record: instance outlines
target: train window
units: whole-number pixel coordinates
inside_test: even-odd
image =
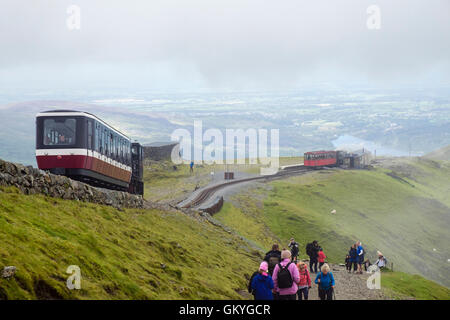
[[[119,158],[121,163],[123,163],[123,140],[124,139],[120,138],[119,143]]]
[[[76,138],[76,119],[72,118],[57,118],[53,119],[44,119],[44,134],[43,141],[44,145],[74,145]]]
[[[113,133],[110,132],[109,134],[110,144],[109,142],[110,148],[110,157],[113,158],[115,157],[114,152],[114,144]]]
[[[126,144],[127,148],[127,164],[130,165],[131,163],[131,150],[129,141],[128,140]]]
[[[96,121],[95,124],[95,150],[98,152],[100,152],[100,141],[101,141],[99,133],[99,125]]]
[[[103,128],[103,138],[104,142],[103,140],[104,146],[104,155],[108,156],[108,144],[109,140],[108,142],[107,132],[106,128]]]
[[[114,137],[114,146],[115,160],[118,160],[119,156],[119,152],[118,149],[119,151],[118,141],[118,137],[116,134]]]
[[[87,148],[90,150],[92,150],[92,140],[93,134],[92,121],[88,120],[87,122],[88,126],[88,133]]]
[[[99,126],[99,139],[100,153],[103,154],[104,154],[104,143],[103,134],[103,130],[102,126]]]

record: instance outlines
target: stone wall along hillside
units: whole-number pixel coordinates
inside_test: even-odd
[[[87,184],[73,180],[64,176],[55,175],[29,166],[4,161],[0,159],[0,186],[14,186],[21,190],[24,194],[43,194],[48,196],[70,200],[77,200],[112,206],[119,209],[123,207],[134,208],[142,208],[144,203],[143,198],[137,195],[133,195],[128,193],[93,187]]]

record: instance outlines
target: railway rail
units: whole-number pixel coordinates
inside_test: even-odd
[[[247,178],[226,182],[205,188],[201,190],[195,195],[190,199],[189,198],[179,203],[177,207],[186,209],[197,207],[206,201],[211,198],[211,196],[221,189],[228,187],[228,186],[251,181],[264,180],[272,180],[280,178],[287,176],[291,176],[304,173],[312,170],[311,169],[302,165],[292,166],[276,173],[272,175],[262,176]]]

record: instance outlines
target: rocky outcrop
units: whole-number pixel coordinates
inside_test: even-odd
[[[14,266],[5,266],[2,271],[2,277],[5,278],[10,278],[14,276],[16,272],[17,268]]]
[[[221,210],[222,207],[224,202],[223,196],[219,196],[221,197],[217,197],[211,202],[198,209],[200,210],[208,213],[211,215],[213,215]]]
[[[157,161],[166,160],[170,160],[172,156],[172,152],[179,157],[179,151],[180,147],[178,142],[171,142],[167,143],[154,143],[147,145],[143,145],[144,155],[144,159],[148,159]]]
[[[134,208],[142,208],[144,202],[142,197],[123,192],[93,187],[87,184],[73,180],[64,176],[55,175],[33,167],[4,161],[0,159],[0,186],[13,186],[18,188],[25,194],[43,194],[48,196],[70,200],[77,200],[112,206],[119,209],[123,207]]]

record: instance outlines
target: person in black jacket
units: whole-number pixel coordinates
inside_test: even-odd
[[[350,260],[349,258],[350,268],[349,267],[348,271],[351,272],[351,265],[353,265],[353,272],[356,272],[357,270],[357,260],[358,258],[356,244],[353,244],[349,251]]]
[[[281,262],[281,251],[279,250],[279,246],[278,244],[274,244],[272,247],[272,250],[266,253],[264,260],[265,261],[268,263],[269,267],[269,273],[272,277],[273,271],[274,269],[277,264]]]
[[[317,241],[315,239],[312,243],[308,243],[306,247],[306,252],[310,259],[310,273],[317,273],[318,267],[317,269],[318,259],[318,253],[320,248]],[[314,270],[313,268],[314,266]]]

